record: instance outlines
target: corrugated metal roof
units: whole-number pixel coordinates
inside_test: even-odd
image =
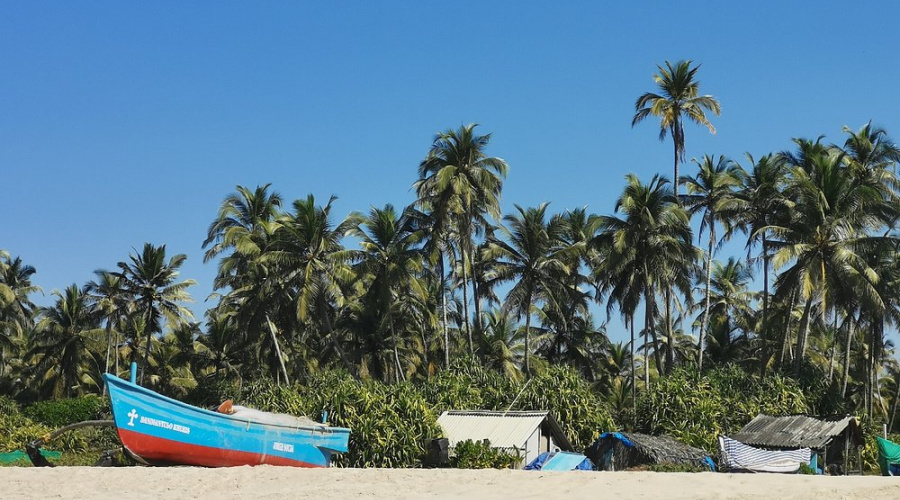
[[[451,447],[462,441],[468,440],[479,441],[488,439],[493,447],[502,448],[513,448],[524,449],[526,441],[545,420],[549,420],[552,434],[554,439],[562,450],[571,450],[571,446],[559,427],[548,411],[485,411],[454,410],[443,412],[438,419],[438,424],[442,427]]]
[[[807,447],[815,449],[821,449],[825,447],[836,437],[840,435],[849,427],[853,439],[859,438],[859,427],[855,417],[848,416],[819,419],[801,415],[777,417],[766,415],[759,415],[731,438],[748,445],[778,448],[798,448]]]

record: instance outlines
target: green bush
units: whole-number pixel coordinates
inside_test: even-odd
[[[758,414],[785,415],[806,412],[806,401],[803,393],[794,381],[780,376],[770,376],[762,379],[754,375],[750,375],[735,366],[714,369],[703,374],[691,369],[679,369],[655,382],[649,390],[640,395],[635,419],[636,430],[654,435],[667,434],[690,445],[712,452],[717,449],[717,439],[719,435],[728,435],[737,431]]]
[[[94,395],[88,395],[75,398],[40,401],[25,408],[24,413],[28,418],[54,428],[58,428],[82,421],[100,419],[109,413],[109,405],[107,400]]]
[[[354,467],[411,467],[417,465],[424,454],[426,440],[442,436],[434,413],[415,386],[407,383],[392,385],[358,381],[346,374],[331,372],[314,376],[304,385],[280,387],[270,383],[254,383],[244,387],[238,402],[266,411],[273,411],[306,416],[318,420],[323,411],[328,411],[330,423],[335,426],[351,428],[349,452],[339,455],[336,460],[336,465]]]
[[[576,370],[563,366],[551,366],[547,370],[531,379],[523,389],[516,390],[512,397],[521,392],[512,409],[529,410],[549,410],[559,423],[575,450],[583,450],[589,446],[604,432],[618,430],[606,406],[591,390],[590,386]]]
[[[488,442],[466,440],[456,444],[451,457],[451,465],[453,468],[466,469],[485,469],[489,468],[500,469],[510,469],[518,467],[521,457],[517,454],[511,454],[500,449],[492,448]]]

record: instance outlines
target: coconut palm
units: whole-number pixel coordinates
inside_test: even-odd
[[[118,355],[120,329],[116,326],[128,312],[130,293],[123,285],[123,279],[115,274],[105,270],[96,270],[95,274],[97,278],[86,285],[87,298],[95,313],[101,316],[105,322],[107,344],[104,368],[104,373],[109,373],[110,359],[112,353],[115,362],[114,373],[119,374]],[[112,351],[115,345],[115,352]]]
[[[393,206],[389,204],[380,209],[373,207],[367,216],[360,220],[358,235],[361,239],[360,245],[362,250],[357,255],[356,273],[364,282],[365,295],[361,300],[374,308],[377,319],[376,330],[386,332],[391,341],[397,380],[405,377],[399,354],[398,322],[404,322],[404,315],[398,315],[405,297],[411,294],[421,295],[423,285],[417,277],[422,270],[423,254],[418,245],[422,238],[423,232],[416,230],[412,219],[416,213],[410,210],[398,215]]]
[[[452,230],[456,240],[454,244],[459,253],[465,317],[465,328],[469,337],[470,353],[474,350],[469,322],[467,287],[474,257],[474,237],[484,229],[487,215],[497,220],[500,215],[499,199],[508,167],[505,161],[499,158],[487,156],[486,151],[492,134],[478,135],[474,132],[478,124],[471,124],[455,130],[450,129],[436,136],[426,157],[419,165],[419,180],[415,185],[421,203],[426,203],[439,217],[440,226],[435,229],[439,241],[449,242],[448,237]],[[480,321],[480,303],[477,291],[473,290],[476,327]]]
[[[96,315],[92,314],[85,291],[72,284],[62,292],[53,291],[56,301],[53,306],[41,308],[39,312],[40,320],[36,328],[28,356],[35,381],[42,389],[44,395],[55,398],[75,396],[97,390],[100,385],[97,356],[102,350],[104,331],[100,328]]]
[[[486,328],[479,334],[478,351],[481,358],[487,366],[505,375],[511,380],[518,381],[522,379],[522,372],[521,365],[526,351],[524,342],[525,330],[521,327],[516,326],[515,321],[508,312],[500,308],[486,312]]]
[[[567,274],[566,255],[579,250],[562,244],[561,238],[564,227],[559,218],[546,219],[547,203],[538,206],[525,209],[516,205],[517,214],[504,216],[504,224],[499,231],[503,238],[492,237],[486,250],[489,257],[497,261],[494,267],[493,283],[515,282],[507,294],[504,308],[525,318],[525,346],[524,369],[526,377],[530,377],[531,331],[531,320],[536,301],[544,301],[553,289],[560,286],[559,276]]]
[[[717,159],[705,154],[702,160],[694,160],[700,171],[693,177],[686,176],[680,181],[686,185],[688,194],[681,198],[691,215],[702,214],[698,237],[702,237],[704,230],[708,230],[709,234],[705,266],[705,276],[704,307],[698,341],[698,368],[702,370],[703,360],[704,338],[708,322],[710,306],[710,283],[712,272],[712,263],[715,257],[715,251],[718,244],[716,228],[717,224],[728,224],[735,212],[736,204],[735,191],[740,182],[736,167],[730,159],[720,155]],[[730,233],[726,231],[726,236]]]
[[[771,252],[768,243],[770,232],[769,227],[785,217],[791,204],[784,196],[782,192],[786,179],[786,170],[782,158],[777,155],[764,155],[756,162],[751,154],[747,153],[750,171],[745,170],[741,165],[736,164],[736,174],[742,182],[734,195],[735,207],[731,227],[747,233],[748,237],[746,246],[748,259],[756,243],[760,244],[763,273],[762,316],[759,331],[761,335],[761,361],[760,372],[764,374],[769,358],[769,315]]]
[[[635,114],[632,121],[632,127],[651,115],[660,119],[659,140],[664,140],[668,134],[672,136],[674,149],[674,162],[675,196],[679,195],[679,162],[684,160],[685,143],[683,123],[685,119],[707,127],[712,134],[716,130],[706,117],[706,111],[720,115],[720,103],[712,95],[699,95],[699,81],[695,78],[700,66],[691,67],[691,60],[682,60],[672,64],[666,60],[665,67],[657,65],[658,73],[654,75],[658,93],[647,92],[641,95],[635,103]]]
[[[352,254],[341,245],[342,238],[354,232],[358,224],[358,216],[352,215],[335,225],[331,214],[333,202],[338,198],[331,196],[324,206],[317,205],[314,196],[310,195],[306,198],[293,201],[293,211],[280,217],[270,249],[260,256],[260,263],[267,266],[274,266],[278,274],[271,277],[280,283],[279,287],[286,290],[295,290],[294,309],[296,317],[301,323],[315,325],[328,340],[341,362],[355,376],[357,371],[342,347],[338,332],[333,328],[338,311],[344,304],[344,291],[342,284],[352,281],[353,271],[348,261]]]
[[[687,212],[678,205],[667,180],[655,175],[648,184],[642,184],[636,176],[629,174],[626,178],[628,184],[616,204],[615,210],[624,216],[601,216],[597,218],[600,234],[595,242],[602,250],[605,262],[597,272],[600,282],[600,294],[624,307],[624,314],[631,317],[639,301],[643,299],[645,311],[644,333],[652,338],[652,342],[645,342],[645,358],[647,345],[660,346],[654,319],[658,316],[656,293],[677,289],[687,298],[690,286],[688,277],[697,252],[691,243],[692,235]],[[657,349],[654,353],[657,371],[661,373],[663,369],[660,353]]]
[[[185,254],[176,254],[166,261],[166,245],[156,246],[145,242],[141,254],[129,256],[129,261],[118,262],[119,271],[114,275],[122,280],[122,287],[130,293],[134,301],[134,307],[144,318],[147,338],[144,348],[145,355],[140,378],[142,380],[149,357],[153,335],[162,332],[162,321],[175,328],[184,321],[193,319],[193,313],[182,304],[193,301],[186,289],[197,282],[191,279],[178,282],[179,270],[187,258]],[[137,346],[137,338],[133,345]]]
[[[769,227],[773,235],[772,247],[776,249],[773,259],[775,270],[786,267],[776,281],[776,289],[795,291],[804,304],[797,344],[797,354],[795,358],[795,372],[798,376],[806,350],[811,310],[815,300],[821,299],[826,301],[837,294],[840,287],[853,282],[857,296],[877,302],[877,293],[873,285],[876,274],[864,258],[864,251],[875,241],[867,236],[866,231],[883,226],[889,222],[883,194],[869,186],[855,183],[844,167],[844,155],[840,152],[821,147],[810,141],[798,140],[798,154],[787,156],[794,163],[787,194],[796,204],[789,220]]]
[[[274,229],[275,219],[279,216],[282,199],[278,193],[269,191],[270,184],[256,187],[253,191],[243,186],[238,185],[235,192],[230,194],[223,200],[216,218],[209,226],[206,239],[203,243],[203,248],[208,248],[204,256],[204,262],[208,262],[217,256],[230,250],[232,253],[220,260],[214,288],[218,289],[228,286],[234,286],[233,280],[241,275],[246,268],[248,260],[255,258],[262,253]]]

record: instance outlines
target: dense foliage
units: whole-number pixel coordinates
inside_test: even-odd
[[[492,448],[489,442],[474,442],[470,440],[466,440],[459,443],[455,446],[453,455],[451,457],[451,466],[455,468],[478,469],[494,468],[497,469],[509,469],[518,467],[521,459],[518,455],[509,453],[497,448]]]
[[[886,131],[870,123],[856,129],[845,128],[836,143],[795,137],[789,149],[743,159],[705,153],[686,163],[685,122],[713,128],[708,116],[721,112],[717,99],[700,93],[696,64],[680,61],[658,66],[657,89],[638,98],[632,125],[659,118],[660,138],[674,140],[674,178],[626,176],[621,196],[597,215],[580,208],[501,206],[503,184],[511,166],[489,152],[491,136],[470,125],[444,131],[422,147],[422,162],[407,166],[416,199],[404,208],[389,204],[336,218],[332,198],[285,198],[269,185],[241,186],[210,211],[211,226],[197,240],[217,272],[206,317],[197,322],[187,307],[195,281],[178,276],[186,255],[168,255],[165,245],[147,243],[83,284],[52,292],[52,305],[35,306],[37,270],[21,258],[0,250],[0,391],[23,403],[101,393],[101,372],[125,375],[130,361],[140,361],[142,384],[168,395],[208,402],[227,393],[265,408],[316,415],[329,408],[332,422],[354,427],[354,442],[341,464],[403,466],[414,464],[423,438],[436,432],[433,416],[448,408],[551,409],[572,441],[582,447],[604,430],[623,427],[670,434],[709,449],[716,434],[735,430],[757,412],[857,413],[896,432],[900,399],[900,370],[889,335],[900,320],[897,222],[900,218],[900,183],[895,175],[900,152]],[[75,418],[77,402],[35,407],[33,415],[53,424]],[[620,320],[630,339],[614,343],[606,333]]]
[[[650,390],[643,393],[639,399],[635,425],[637,430],[653,434],[668,434],[686,443],[711,452],[717,451],[717,437],[736,432],[758,414],[783,415],[802,413],[807,409],[804,395],[797,384],[791,380],[777,375],[772,375],[762,378],[756,375],[748,375],[735,366],[714,369],[702,375],[695,370],[680,369],[661,379]]]

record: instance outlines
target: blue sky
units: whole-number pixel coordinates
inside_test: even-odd
[[[507,159],[511,170],[502,195],[504,211],[548,201],[553,211],[583,206],[596,213],[609,213],[629,171],[645,179],[658,172],[671,176],[671,142],[658,142],[655,122],[630,127],[635,97],[652,89],[656,63],[687,58],[701,63],[701,89],[721,100],[722,116],[714,119],[716,136],[694,125],[687,129],[686,156],[760,154],[790,148],[790,138],[826,135],[826,141],[842,142],[841,126],[857,128],[871,119],[900,141],[900,68],[898,61],[900,5],[893,2],[798,4],[790,2],[322,2],[205,2],[3,2],[0,12],[0,247],[38,268],[35,280],[48,297],[35,300],[47,305],[51,290],[91,280],[95,269],[112,267],[148,241],[189,256],[181,276],[195,279],[196,312],[205,310],[216,266],[202,263],[201,243],[222,199],[237,186],[269,183],[289,201],[311,193],[323,201],[335,193],[339,215],[390,202],[400,207],[412,201],[416,169],[436,132],[475,121],[493,135],[489,153]]]

